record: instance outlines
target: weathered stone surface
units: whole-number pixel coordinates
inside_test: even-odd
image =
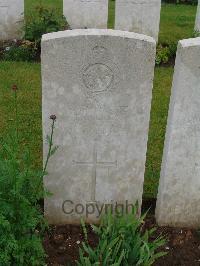
[[[161,0],[116,0],[116,2],[115,29],[122,30],[124,30],[145,34],[152,37],[157,41],[158,40],[159,26],[160,22],[160,18]]]
[[[22,34],[21,29],[21,28],[23,24],[24,1],[25,0],[0,0],[0,40],[7,40],[16,38],[20,38]]]
[[[198,2],[197,12],[196,16],[195,31],[200,32],[200,0]]]
[[[179,42],[178,50],[170,104],[166,137],[164,151],[158,197],[156,213],[157,220],[160,225],[199,227],[200,221],[200,38],[184,40]]]
[[[64,15],[66,18],[71,28],[74,29],[94,28],[105,29],[107,28],[108,14],[108,0],[64,0],[63,5]]]
[[[49,176],[44,179],[45,185],[54,195],[45,201],[45,212],[50,223],[78,223],[81,216],[73,212],[70,216],[62,211],[63,200],[72,200],[74,204],[68,202],[65,206],[65,211],[79,203],[85,205],[91,203],[98,206],[108,203],[124,203],[127,199],[131,204],[137,200],[141,203],[142,198],[146,151],[149,122],[155,55],[155,41],[150,37],[133,33],[109,30],[96,30],[74,30],[44,35],[42,42],[43,109],[43,118],[44,138],[49,131],[50,127],[49,115],[57,114],[57,119],[55,131],[55,144],[59,146],[59,150],[50,162],[48,170]],[[98,213],[88,216],[88,221],[96,221]],[[44,145],[44,158],[46,153],[46,145]],[[77,209],[81,210],[80,204]]]

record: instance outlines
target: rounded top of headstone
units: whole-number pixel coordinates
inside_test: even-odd
[[[42,36],[42,42],[51,40],[55,39],[59,39],[71,37],[88,36],[106,36],[119,37],[123,38],[136,39],[142,41],[148,42],[156,45],[156,42],[152,37],[145,35],[132,32],[116,30],[108,29],[76,29],[74,30],[70,30],[62,31],[51,33],[46,34]]]
[[[200,37],[198,37],[196,38],[184,39],[179,41],[179,45],[180,45],[184,48],[195,46],[200,46]]]

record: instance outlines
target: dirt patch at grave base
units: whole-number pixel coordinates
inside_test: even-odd
[[[160,250],[169,253],[158,260],[154,265],[155,266],[200,266],[200,231],[190,229],[165,227],[158,227],[155,222],[155,218],[148,218],[145,222],[145,227],[148,229],[155,227],[156,228],[155,237],[161,235],[165,236],[167,242],[165,246]]]
[[[154,265],[157,266],[200,266],[200,234],[198,231],[194,230],[178,228],[160,227],[157,226],[153,217],[148,217],[145,221],[144,230],[156,227],[154,238],[161,234],[167,238],[167,243],[161,250],[169,253],[164,257],[159,259]],[[80,226],[67,225],[65,226],[52,226],[49,231],[44,240],[44,247],[48,256],[47,261],[47,265],[59,266],[66,265],[76,265],[76,260],[78,259],[79,249],[84,238],[83,232]],[[94,247],[98,243],[98,239],[89,226],[88,229],[88,235],[89,243]]]
[[[47,265],[59,266],[64,265],[62,266],[69,265],[76,265],[76,260],[78,259],[79,253],[79,247],[81,247],[81,244],[84,240],[84,236],[82,228],[80,226],[70,225],[67,225],[63,226],[51,226],[49,231],[44,240],[44,247],[48,257],[47,261]],[[98,243],[98,239],[97,237],[93,232],[90,226],[87,226],[88,234],[88,240],[91,246],[94,247]]]

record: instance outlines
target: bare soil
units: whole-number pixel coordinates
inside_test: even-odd
[[[149,216],[145,221],[145,229],[149,229],[153,227],[156,227],[155,238],[161,234],[166,237],[167,241],[166,245],[161,249],[169,253],[164,257],[159,259],[154,265],[157,266],[200,266],[200,233],[196,230],[180,228],[160,227],[156,225],[155,220],[153,216]],[[79,252],[79,248],[84,240],[84,236],[81,227],[72,225],[68,225],[64,226],[52,226],[49,233],[45,236],[44,245],[46,252],[48,255],[47,261],[47,265],[59,266],[70,265],[76,265],[76,261],[78,258]],[[89,243],[94,247],[98,242],[98,238],[92,231],[90,227],[88,227],[88,233]]]

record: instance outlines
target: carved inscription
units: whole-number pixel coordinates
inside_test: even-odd
[[[128,111],[128,106],[123,104],[116,107],[109,103],[105,103],[102,99],[105,97],[105,93],[109,92],[109,96],[111,96],[117,80],[120,75],[118,75],[118,68],[109,57],[109,51],[101,43],[94,46],[91,50],[91,54],[89,54],[89,62],[88,66],[83,67],[81,73],[81,77],[83,84],[83,89],[87,91],[87,96],[84,101],[84,104],[77,109],[74,113],[74,120],[78,128],[82,130],[86,136],[90,136],[91,141],[95,141],[93,152],[93,157],[92,161],[73,161],[73,164],[79,166],[91,166],[92,170],[91,189],[91,202],[95,202],[96,190],[96,183],[98,168],[104,168],[108,171],[107,176],[109,179],[109,167],[117,167],[117,161],[101,161],[98,159],[97,146],[97,142],[102,136],[107,137],[114,133],[114,127],[118,132],[118,126],[120,125],[122,131],[123,123],[123,118],[122,117],[126,115]],[[88,123],[92,123],[92,127],[88,127]]]
[[[90,62],[88,66],[82,68],[82,74],[81,78],[83,83],[83,90],[86,91],[87,96],[83,105],[79,107],[74,114],[74,121],[77,123],[78,127],[81,125],[83,131],[86,135],[90,135],[91,138],[100,139],[104,136],[109,137],[112,133],[116,133],[118,127],[120,127],[122,132],[125,127],[124,122],[125,124],[126,119],[124,119],[128,111],[128,105],[125,100],[117,106],[113,103],[106,100],[109,97],[114,99],[113,93],[116,93],[115,87],[120,87],[115,85],[119,83],[120,76],[121,76],[117,65],[113,62],[108,49],[101,43],[97,43],[91,50],[91,54],[88,55],[89,59],[88,61]],[[88,128],[88,121],[90,121],[93,126]]]
[[[96,57],[100,56],[104,56],[106,54],[107,50],[106,48],[100,45],[96,45],[92,50],[93,51],[93,55]]]
[[[98,157],[96,147],[96,145],[94,145],[93,154],[93,158],[92,162],[78,161],[73,161],[73,164],[77,165],[81,165],[90,166],[92,167],[92,178],[91,195],[91,201],[94,202],[95,202],[96,194],[96,187],[97,169],[99,167],[101,167],[109,169],[111,167],[117,167],[117,161],[111,162],[98,161]],[[109,171],[108,173],[108,179],[109,177]]]
[[[76,124],[80,126],[81,125],[83,132],[87,132],[86,135],[90,135],[93,138],[101,139],[104,136],[108,137],[112,135],[113,134],[119,134],[119,128],[120,126],[120,131],[121,133],[125,131],[126,131],[126,117],[129,111],[128,106],[111,107],[104,105],[100,107],[99,106],[94,109],[92,108],[90,109],[86,107],[82,107],[74,113],[74,120]],[[87,127],[88,123],[92,123],[93,127]]]
[[[122,116],[126,115],[128,112],[128,106],[121,106],[114,108],[116,107],[106,107],[104,104],[101,108],[97,109],[97,113],[96,111],[95,113],[93,109],[89,109],[85,107],[81,108],[75,112],[74,116],[74,120],[77,121],[89,121],[93,120],[100,121],[114,121],[122,118]]]

